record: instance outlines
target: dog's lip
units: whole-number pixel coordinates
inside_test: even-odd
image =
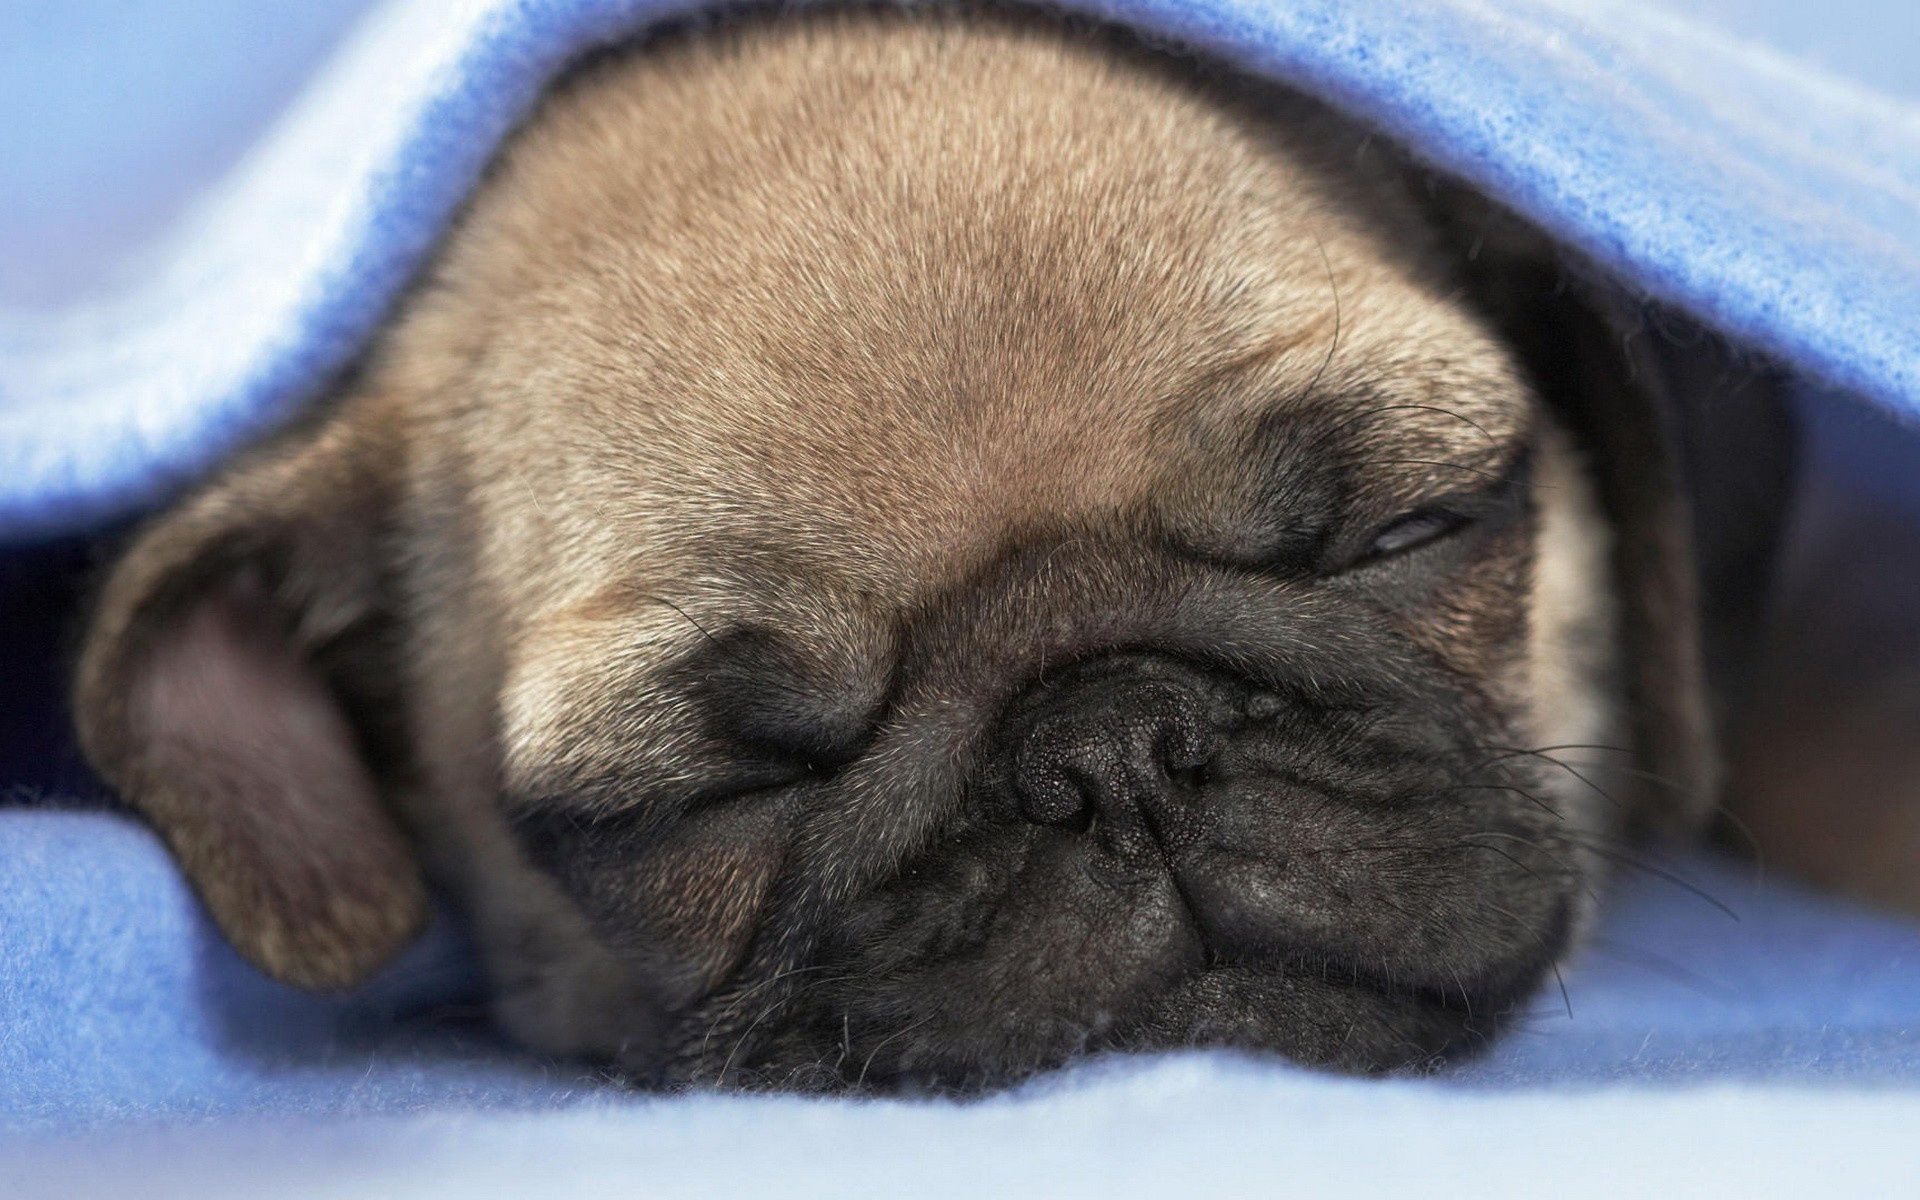
[[[1446,982],[1414,982],[1376,971],[1354,957],[1289,946],[1253,954],[1224,954],[1208,943],[1190,908],[1183,911],[1184,919],[1194,924],[1205,959],[1201,963],[1132,998],[1126,1009],[1147,1008],[1204,973],[1220,971],[1274,972],[1347,984],[1388,1001],[1410,1002],[1433,1012],[1444,1012],[1469,1023],[1509,1016],[1516,1003],[1535,993],[1563,957],[1578,916],[1574,896],[1562,896],[1540,928],[1534,951],[1472,977],[1459,977],[1440,969],[1432,973]],[[755,1025],[768,1009],[785,1003],[770,996],[767,1005],[748,1006],[752,1011],[731,1010],[746,1025]],[[732,979],[727,986],[752,995],[765,983]],[[1117,1035],[1127,1023],[1123,1016],[1111,1026]]]
[[[1470,1015],[1498,1010],[1535,991],[1564,957],[1577,916],[1573,897],[1564,895],[1557,900],[1553,912],[1540,924],[1541,934],[1531,951],[1465,978],[1448,971],[1445,982],[1415,981],[1374,970],[1354,957],[1284,946],[1259,954],[1215,954],[1209,947],[1209,962],[1203,969],[1242,968],[1287,970],[1334,978],[1383,996],[1410,998],[1441,1008]]]
[[[1128,1015],[1115,1022],[1100,1043],[1102,1049],[1125,1050],[1139,1047],[1139,1019],[1204,976],[1246,972],[1265,973],[1355,987],[1384,1013],[1409,1006],[1434,1018],[1444,1037],[1404,1061],[1309,1062],[1313,1064],[1368,1073],[1430,1070],[1444,1063],[1482,1052],[1494,1039],[1505,1022],[1524,1016],[1525,1003],[1556,970],[1577,916],[1572,901],[1562,903],[1541,940],[1542,952],[1513,962],[1495,977],[1436,985],[1388,978],[1347,958],[1290,951],[1258,956],[1210,956],[1206,963],[1154,993],[1137,998]],[[1275,1044],[1272,1051],[1297,1058],[1288,1048]]]
[[[1557,967],[1578,917],[1573,897],[1563,897],[1544,926],[1535,951],[1477,979],[1450,979],[1446,984],[1412,983],[1371,970],[1348,956],[1320,954],[1293,948],[1257,955],[1223,955],[1206,948],[1205,960],[1137,993],[1102,1023],[1105,1030],[1086,1045],[1086,1049],[1125,1050],[1144,1048],[1138,1037],[1141,1019],[1204,975],[1233,972],[1277,973],[1301,979],[1349,986],[1370,997],[1382,1013],[1410,1006],[1439,1020],[1447,1033],[1428,1055],[1402,1063],[1324,1064],[1365,1071],[1411,1069],[1482,1049]],[[665,1039],[663,1045],[620,1062],[622,1076],[651,1087],[677,1086],[702,1078],[717,1067],[716,1052],[727,1067],[749,1068],[753,1052],[739,1060],[742,1046],[790,1001],[769,984],[819,967],[778,970],[770,980],[731,979],[681,1015],[677,1036]],[[734,996],[715,1013],[711,1002],[723,993]],[[903,1036],[906,1026],[876,1034],[881,1039]],[[764,995],[762,1003],[740,1004],[741,998]],[[1285,1046],[1274,1045],[1274,1052],[1290,1054]]]
[[[1181,915],[1195,934],[1207,961],[1201,969],[1277,969],[1335,976],[1380,995],[1423,997],[1442,1007],[1472,1012],[1503,1003],[1538,986],[1565,955],[1578,920],[1577,897],[1569,892],[1555,898],[1552,909],[1534,927],[1539,931],[1528,951],[1464,977],[1444,966],[1425,973],[1436,978],[1415,981],[1373,968],[1357,957],[1278,938],[1257,950],[1229,949],[1213,926],[1206,903],[1196,896],[1187,876],[1196,866],[1179,855],[1167,854],[1156,867],[1109,873],[1104,877],[1123,884],[1136,884],[1161,872],[1171,882]]]

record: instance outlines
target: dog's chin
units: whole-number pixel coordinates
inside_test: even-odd
[[[666,1079],[656,1063],[634,1064],[653,1082],[783,1089],[976,1092],[1097,1053],[1217,1047],[1268,1053],[1308,1066],[1357,1073],[1424,1071],[1483,1047],[1535,992],[1567,946],[1578,918],[1576,883],[1533,832],[1508,834],[1498,853],[1477,852],[1449,833],[1398,843],[1390,830],[1335,830],[1342,855],[1196,842],[1152,859],[1122,859],[1086,831],[1000,828],[954,840],[843,910],[819,936],[807,964],[737,992],[722,1012],[705,1014],[683,1031],[690,1052]],[[1438,819],[1411,808],[1388,822],[1403,829]],[[1313,843],[1333,849],[1324,821]]]
[[[642,1068],[651,1081],[787,1091],[973,1094],[1098,1055],[1218,1048],[1271,1056],[1300,1066],[1353,1074],[1426,1073],[1480,1052],[1514,1018],[1548,966],[1538,963],[1518,965],[1504,986],[1476,993],[1400,983],[1333,961],[1276,958],[1258,962],[1202,961],[1128,993],[1106,976],[1083,977],[1081,1007],[1038,1012],[1027,997],[991,992],[966,993],[964,981],[936,972],[918,988],[904,978],[870,989],[851,983],[842,964],[821,964],[828,981],[789,1003],[787,1013],[770,1010],[755,1017],[774,1031],[748,1054],[734,1037],[720,1038],[686,1076],[667,1081],[651,1063]]]
[[[758,1062],[707,1077],[725,1085],[803,1090],[973,1094],[1098,1055],[1198,1049],[1226,1049],[1268,1055],[1305,1067],[1355,1074],[1424,1073],[1479,1050],[1496,1035],[1510,1006],[1481,1009],[1466,998],[1378,985],[1331,964],[1276,963],[1208,965],[1153,993],[1133,998],[1123,1018],[1098,1014],[1081,1025],[1056,1018],[1018,1036],[983,1040],[978,1031],[914,1029],[910,1020],[899,1036],[857,1036],[848,1031],[845,1018],[824,1010],[783,1032]]]

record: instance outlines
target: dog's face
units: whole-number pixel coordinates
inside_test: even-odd
[[[422,859],[477,923],[512,1026],[541,1045],[609,1056],[653,1079],[981,1083],[1099,1047],[1239,1044],[1346,1068],[1409,1065],[1486,1036],[1550,969],[1582,922],[1596,866],[1629,816],[1552,748],[1614,744],[1621,622],[1601,512],[1558,419],[1475,315],[1394,170],[1299,105],[1267,97],[1266,114],[1093,41],[979,22],[853,19],[812,23],[597,65],[569,82],[516,140],[350,394],[157,524],[110,582],[81,673],[81,726],[97,763],[166,833],[231,938],[271,971],[304,984],[341,984],[380,963],[418,921]]]

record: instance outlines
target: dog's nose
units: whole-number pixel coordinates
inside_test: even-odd
[[[1036,823],[1068,826],[1106,823],[1116,828],[1131,828],[1145,822],[1157,836],[1169,832],[1200,783],[1220,744],[1218,704],[1201,688],[1168,679],[1126,679],[1124,673],[1108,672],[1051,691],[1025,719],[1013,749],[1012,776],[1024,815]]]

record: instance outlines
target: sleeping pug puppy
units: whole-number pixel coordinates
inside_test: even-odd
[[[895,13],[810,16],[661,39],[575,71],[513,140],[371,356],[329,405],[232,465],[141,534],[106,584],[78,672],[78,723],[92,761],[164,836],[232,944],[275,978],[316,989],[349,986],[386,962],[423,924],[431,879],[477,930],[506,1028],[535,1048],[600,1058],[644,1082],[979,1087],[1099,1049],[1225,1044],[1360,1071],[1424,1065],[1488,1039],[1568,954],[1630,838],[1698,823],[1716,780],[1699,588],[1734,570],[1694,556],[1671,385],[1699,384],[1755,413],[1762,385],[1704,343],[1679,354],[1504,226],[1303,100],[1032,18]]]

